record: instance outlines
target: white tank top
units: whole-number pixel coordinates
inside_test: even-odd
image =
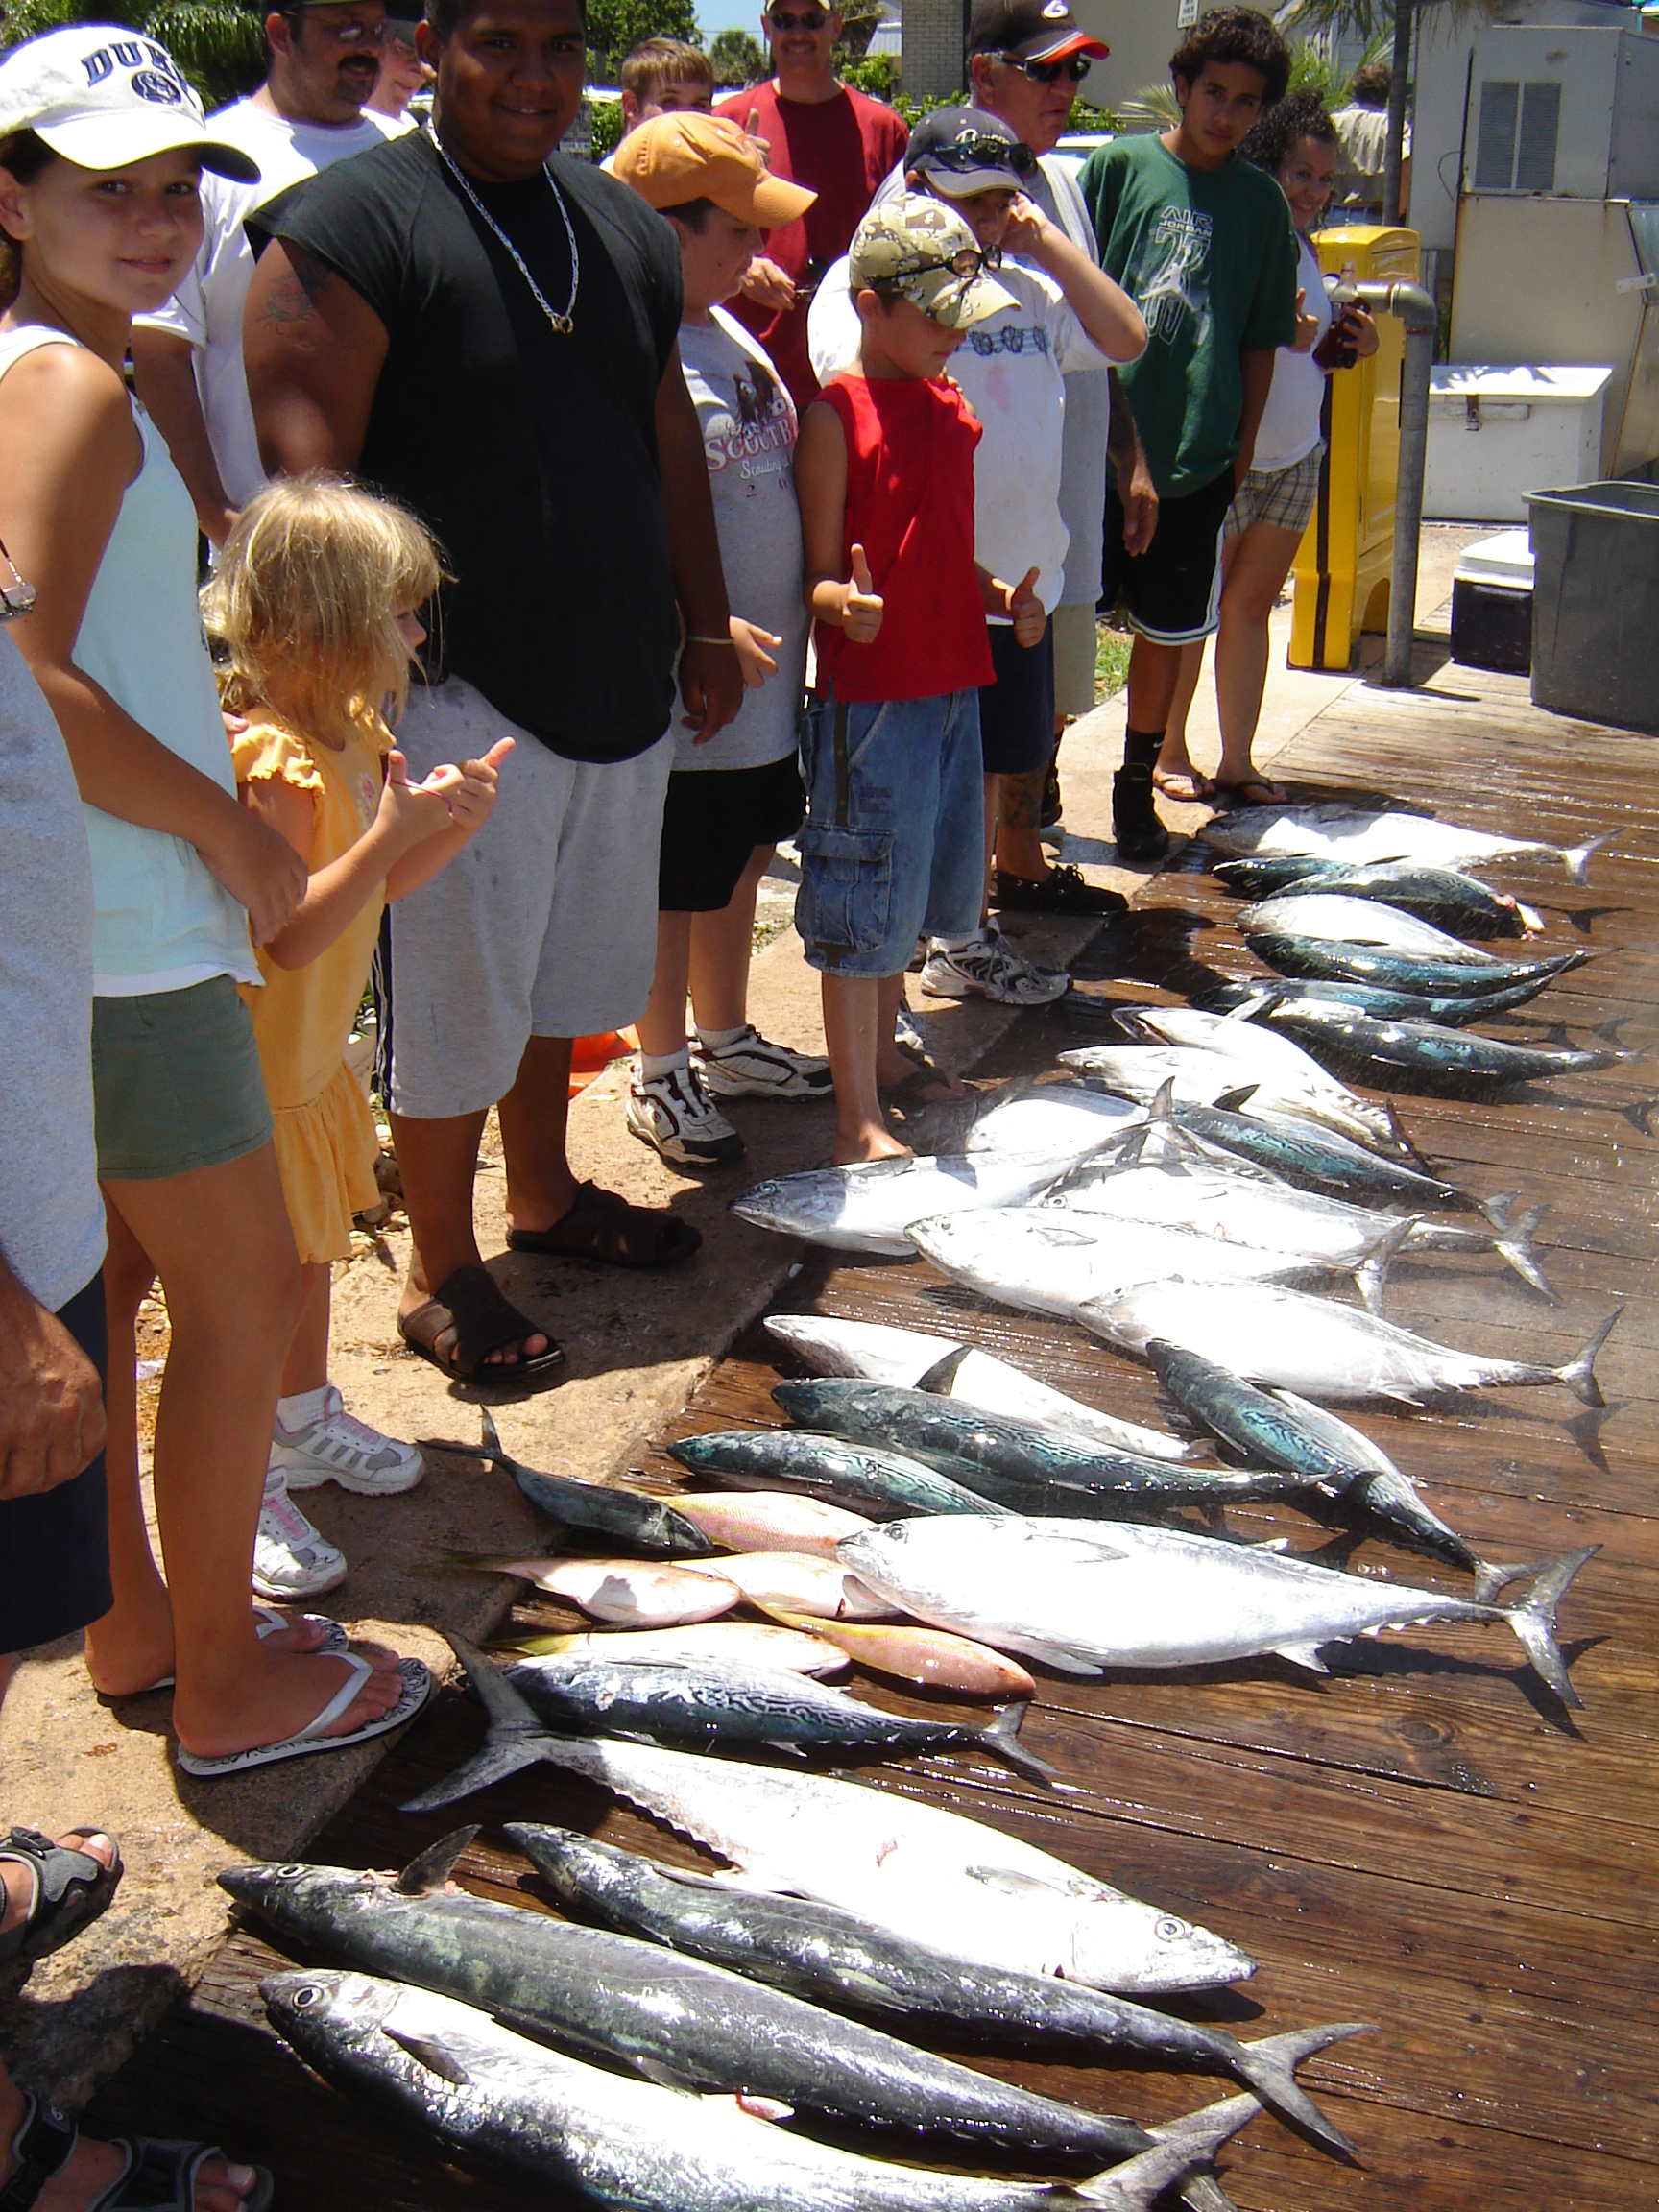
[[[234,797],[235,783],[195,589],[197,528],[193,505],[162,437],[137,403],[132,410],[144,447],[140,471],[126,491],[86,606],[73,656],[75,663],[158,741]],[[91,854],[95,907],[93,937],[94,992],[102,996],[135,996],[181,989],[222,974],[258,984],[246,912],[211,876],[194,848],[183,839],[133,825],[87,805],[84,809]],[[49,325],[26,325],[0,333],[0,379],[22,357],[43,345],[80,343]]]

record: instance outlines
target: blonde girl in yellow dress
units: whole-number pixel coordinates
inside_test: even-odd
[[[477,760],[436,768],[421,785],[411,784],[377,703],[402,709],[413,653],[426,636],[416,614],[434,595],[443,574],[433,541],[413,517],[333,477],[312,474],[273,484],[243,511],[203,598],[205,622],[220,661],[224,707],[247,724],[231,742],[240,799],[301,854],[310,873],[305,897],[286,926],[256,952],[264,988],[246,990],[274,1120],[276,1160],[304,1277],[303,1303],[283,1373],[255,1554],[254,1586],[261,1596],[290,1600],[334,1587],[348,1565],[286,1495],[331,1480],[356,1493],[387,1495],[412,1488],[423,1471],[419,1452],[349,1415],[327,1371],[331,1263],[349,1255],[352,1214],[376,1204],[376,1132],[366,1100],[344,1058],[369,974],[384,905],[431,879],[488,818],[510,738]]]

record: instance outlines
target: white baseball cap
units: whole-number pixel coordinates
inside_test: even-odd
[[[257,182],[259,167],[240,149],[208,137],[201,100],[164,47],[142,34],[119,26],[74,25],[26,40],[0,59],[0,137],[33,131],[56,155],[84,169],[107,173],[179,148],[198,154],[204,167],[238,182]]]

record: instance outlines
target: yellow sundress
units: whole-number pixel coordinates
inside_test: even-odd
[[[286,970],[256,948],[264,988],[245,987],[274,1120],[275,1144],[284,1194],[301,1262],[320,1263],[349,1257],[352,1213],[373,1207],[379,1196],[373,1170],[379,1142],[368,1103],[343,1057],[368,979],[385,902],[377,890],[336,940],[306,967]],[[373,824],[379,803],[391,735],[380,716],[367,711],[341,751],[314,744],[275,720],[253,721],[231,744],[238,783],[277,779],[311,797],[314,832],[306,865],[312,875],[342,857]]]

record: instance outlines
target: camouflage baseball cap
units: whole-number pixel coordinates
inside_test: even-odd
[[[944,328],[967,328],[1017,303],[1013,295],[985,272],[985,254],[965,218],[950,205],[927,195],[909,194],[873,207],[860,222],[848,253],[849,289],[854,296],[865,287],[891,288]]]

